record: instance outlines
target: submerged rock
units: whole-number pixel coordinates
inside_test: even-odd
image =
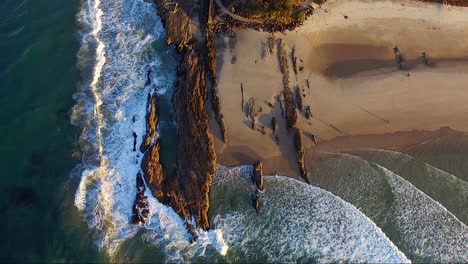
[[[260,211],[260,195],[257,190],[252,196],[252,204],[255,210],[258,212]]]

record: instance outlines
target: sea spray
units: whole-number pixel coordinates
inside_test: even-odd
[[[132,208],[136,193],[136,176],[139,171],[143,154],[133,150],[133,132],[137,133],[137,145],[141,144],[145,129],[146,99],[148,93],[153,90],[160,96],[171,97],[175,75],[175,65],[166,65],[161,59],[173,50],[164,44],[164,29],[153,5],[142,0],[83,0],[82,7],[78,15],[78,21],[81,27],[81,48],[78,54],[78,66],[82,73],[82,81],[74,97],[77,103],[72,112],[71,121],[82,128],[80,143],[83,155],[82,162],[74,171],[81,179],[75,195],[75,205],[81,211],[89,227],[97,231],[98,237],[96,241],[97,246],[105,250],[112,256],[118,249],[120,244],[140,231],[148,243],[157,243],[163,246],[168,261],[180,262],[195,257],[203,257],[206,249],[211,248],[224,255],[228,250],[218,229],[207,232],[199,231],[200,241],[190,245],[184,222],[170,207],[161,204],[147,191],[150,208],[150,214],[147,224],[137,226],[130,224]],[[151,79],[147,83],[148,72]]]
[[[232,168],[218,166],[217,174],[214,180],[210,197],[212,204],[209,212],[213,218],[213,227],[221,229],[230,248],[227,255],[227,261],[256,262],[359,262],[401,263],[410,262],[373,222],[352,205],[324,190],[294,179],[282,176],[265,176],[265,189],[261,199],[262,205],[259,214],[252,208],[249,197],[252,191],[250,177],[252,166],[243,166]]]

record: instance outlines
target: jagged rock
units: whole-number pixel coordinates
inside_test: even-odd
[[[294,128],[294,144],[296,149],[297,155],[297,161],[300,168],[300,174],[301,178],[303,178],[306,183],[310,183],[307,176],[307,172],[305,166],[305,154],[304,149],[301,132],[298,128]]]
[[[136,151],[137,137],[137,136],[136,132],[133,132],[132,134],[134,139],[133,146],[133,151]]]
[[[133,206],[133,210],[132,223],[134,224],[138,224],[145,223],[147,220],[149,213],[149,204],[147,198],[145,194],[145,187],[141,172],[138,172],[136,177],[137,193],[135,201]]]
[[[288,128],[292,128],[296,126],[297,119],[296,106],[294,95],[291,90],[289,86],[289,70],[288,66],[286,53],[283,41],[279,38],[278,51],[278,55],[280,68],[283,76],[283,94],[285,105],[284,104],[285,112],[285,117]]]
[[[284,104],[282,98],[282,97],[283,96],[280,95],[276,96],[276,98],[280,106],[281,114],[282,117],[285,117],[284,110]]]
[[[254,184],[259,190],[263,190],[264,188],[264,184],[263,171],[263,164],[260,160],[259,162],[255,163],[253,169],[252,176],[252,180]]]
[[[146,133],[143,140],[142,144],[140,146],[140,152],[145,153],[150,146],[152,141],[156,138],[157,132],[158,115],[157,104],[157,97],[155,93],[151,91],[148,95],[147,99],[147,103],[146,126]]]
[[[228,139],[227,141],[227,132],[225,124],[224,117],[225,116],[221,115],[219,121],[218,121],[220,126],[222,138],[224,143],[227,143]]]
[[[147,80],[145,84],[147,86],[151,85],[151,76],[152,72],[151,67],[149,70],[148,68],[147,75]]]
[[[198,227],[207,230],[209,227],[208,212],[209,202],[208,195],[212,179],[214,175],[216,162],[216,155],[214,149],[213,140],[209,125],[209,118],[206,111],[205,102],[207,96],[206,85],[203,75],[205,68],[204,62],[202,54],[195,50],[191,50],[190,52],[186,53],[180,65],[178,74],[180,81],[173,100],[175,105],[177,122],[179,125],[179,147],[177,176],[170,179],[178,183],[178,190],[174,193],[180,193],[185,200],[187,211],[191,213],[184,216],[187,218],[193,216]]]
[[[271,123],[272,130],[275,135],[276,135],[279,129],[279,126],[277,121],[275,117],[273,117]]]
[[[166,29],[166,40],[169,45],[174,44],[180,49],[186,46],[192,39],[192,21],[187,12],[187,8],[181,5],[181,2],[172,0],[157,0],[159,1],[154,1],[157,5],[159,13]]]
[[[144,155],[141,167],[144,174],[144,178],[148,186],[156,198],[163,198],[165,194],[164,185],[163,186],[164,178],[164,173],[163,168],[160,162],[160,158],[159,154],[160,148],[160,144],[159,139],[156,139],[154,144],[149,147],[148,151]]]
[[[303,109],[303,102],[300,89],[299,86],[296,86],[295,90],[296,96],[296,101],[297,107],[301,112]]]
[[[309,119],[313,116],[312,115],[310,106],[306,106],[305,111],[305,116],[308,120]]]
[[[177,88],[173,96],[173,103],[175,108],[179,139],[179,147],[176,173],[172,175],[162,174],[162,178],[158,177],[149,177],[148,186],[157,196],[159,201],[170,206],[185,220],[189,231],[196,241],[196,232],[194,226],[205,230],[209,229],[208,209],[209,205],[208,193],[215,170],[216,160],[212,136],[209,126],[209,117],[206,110],[205,102],[208,97],[207,78],[213,88],[216,84],[215,75],[214,48],[209,20],[211,5],[210,0],[199,0],[196,9],[191,2],[176,0],[155,1],[166,27],[167,43],[177,45],[181,60],[178,69],[178,81]],[[155,144],[147,151],[148,158],[144,159],[144,174],[150,176],[152,172],[158,171],[158,164],[148,162],[157,155],[155,149],[160,144]],[[173,11],[168,11],[167,4],[176,3],[180,8]],[[192,33],[191,28],[192,23],[199,24],[199,32]],[[190,20],[198,17],[199,22]],[[196,222],[191,222],[192,217]]]
[[[221,113],[221,106],[219,97],[218,92],[216,88],[212,88],[212,105],[215,116],[215,118],[217,122],[220,127],[223,140],[224,143],[227,143],[227,133],[224,121],[224,117]]]
[[[258,192],[256,191],[252,196],[252,204],[255,210],[258,212],[260,211],[260,196]]]
[[[295,47],[294,45],[291,51],[291,58],[292,62],[293,70],[296,76],[298,74],[297,67],[297,58],[295,52]]]
[[[272,54],[273,54],[276,40],[275,39],[274,34],[273,36],[272,34],[267,37],[267,46],[269,50],[269,53]]]

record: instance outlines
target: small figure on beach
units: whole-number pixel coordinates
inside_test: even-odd
[[[422,59],[425,65],[428,66],[431,64],[426,53],[427,52],[422,52]]]
[[[393,51],[395,54],[399,53],[399,50],[396,44],[394,48],[393,47]]]

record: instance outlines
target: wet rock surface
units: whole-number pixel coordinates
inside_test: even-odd
[[[259,162],[255,163],[253,167],[252,177],[252,181],[255,185],[257,189],[262,190],[264,189],[264,183],[263,168],[263,164],[260,160]]]
[[[301,131],[297,128],[293,128],[294,138],[294,144],[296,149],[297,155],[298,164],[300,168],[300,175],[303,180],[307,183],[310,183],[307,176],[307,171],[305,165],[305,153],[303,144],[302,135]]]
[[[154,196],[161,202],[170,206],[186,221],[188,230],[193,235],[193,240],[197,239],[195,226],[205,230],[209,229],[208,209],[209,205],[208,195],[211,182],[215,172],[216,158],[206,105],[208,97],[208,85],[216,86],[214,46],[211,39],[212,35],[208,26],[210,7],[210,1],[205,0],[181,1],[164,0],[155,2],[166,29],[167,43],[176,45],[181,59],[177,72],[178,80],[173,98],[179,137],[179,146],[176,172],[169,176],[159,162],[159,142],[156,138],[157,116],[157,107],[151,107],[148,112],[147,119],[147,132],[140,149],[145,154],[142,164],[143,177]],[[220,104],[216,94],[212,92],[213,107],[220,110]],[[199,24],[197,32],[193,32],[192,25]],[[216,118],[222,121],[222,115]],[[152,98],[147,99],[152,103]]]
[[[138,224],[145,223],[149,214],[149,204],[147,198],[145,194],[145,186],[141,172],[140,171],[137,175],[136,179],[137,189],[137,194],[135,203],[134,203],[132,211],[133,211],[132,223],[134,224]]]

